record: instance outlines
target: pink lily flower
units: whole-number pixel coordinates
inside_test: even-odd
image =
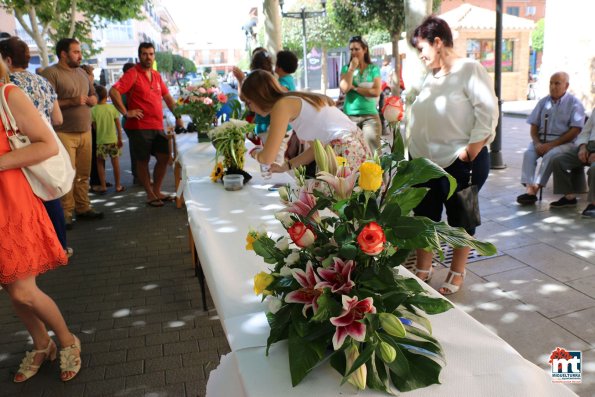
[[[314,315],[318,309],[317,299],[322,293],[322,291],[316,287],[320,280],[313,268],[311,261],[308,261],[306,267],[306,271],[299,269],[292,269],[293,276],[302,287],[302,288],[288,293],[285,297],[285,301],[288,303],[303,303],[304,305],[302,312],[305,318],[308,309],[312,307]]]
[[[330,288],[332,293],[341,293],[345,294],[349,293],[355,284],[350,278],[351,273],[356,263],[352,260],[345,262],[341,259],[335,256],[333,259],[334,264],[327,269],[323,268],[318,268],[318,275],[325,280],[320,282],[315,286],[321,289],[326,287]]]
[[[303,217],[306,218],[308,214],[316,204],[316,200],[315,196],[306,189],[301,188],[298,200],[291,202],[290,206],[285,210],[288,212],[294,213]],[[321,219],[319,212],[317,210],[312,214],[310,219],[316,223],[320,223]]]
[[[359,302],[357,296],[351,297],[346,295],[342,295],[343,310],[340,316],[330,318],[331,323],[337,327],[332,339],[334,349],[337,350],[342,346],[347,336],[351,336],[354,340],[362,342],[365,340],[366,326],[361,321],[364,317],[364,313],[376,313],[376,309],[373,305],[373,300],[370,296]]]
[[[353,191],[357,179],[358,173],[356,172],[351,173],[347,167],[340,167],[337,175],[333,175],[327,172],[322,171],[317,174],[317,179],[328,183],[333,190],[335,198],[342,200],[349,198]]]

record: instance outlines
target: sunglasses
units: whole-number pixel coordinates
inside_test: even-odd
[[[357,42],[361,43],[365,45],[367,45],[365,41],[362,37],[363,36],[358,35],[357,36],[353,36],[349,39],[349,43]]]

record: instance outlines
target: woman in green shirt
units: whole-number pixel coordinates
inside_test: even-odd
[[[343,65],[341,72],[340,88],[346,95],[343,110],[362,130],[369,146],[372,151],[380,150],[381,124],[377,108],[378,99],[381,92],[381,76],[379,67],[371,62],[368,45],[361,36],[353,36],[349,41],[349,47],[351,58],[349,65]]]

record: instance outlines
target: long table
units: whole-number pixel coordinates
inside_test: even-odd
[[[274,183],[292,182],[291,177],[285,174],[274,174],[273,178],[265,181],[260,176],[257,163],[247,157],[246,169],[254,178],[240,191],[225,191],[221,183],[213,183],[209,177],[214,165],[215,150],[210,144],[178,145],[178,159],[182,172],[182,187],[179,192],[184,196],[192,238],[204,277],[232,351],[221,359],[220,366],[210,374],[206,395],[211,397],[228,396],[262,397],[267,396],[317,396],[355,395],[355,390],[349,385],[339,386],[341,378],[326,362],[316,368],[294,389],[291,385],[286,344],[282,342],[273,346],[268,357],[264,355],[269,329],[265,316],[266,306],[253,292],[253,276],[260,271],[266,271],[268,266],[253,252],[245,250],[245,238],[250,227],[255,228],[262,224],[274,235],[285,234],[284,230],[273,214],[284,207],[279,203],[277,192],[267,190]],[[407,393],[412,396],[445,396],[520,397],[575,396],[573,392],[565,386],[553,383],[546,372],[525,359],[503,340],[457,307],[445,313],[430,316],[435,336],[442,344],[448,362],[441,374],[441,384]],[[385,394],[367,390],[359,396],[380,396]],[[405,276],[416,277],[401,266],[398,271]],[[427,286],[428,293],[438,296],[437,292]]]

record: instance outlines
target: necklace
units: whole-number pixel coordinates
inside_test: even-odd
[[[450,74],[451,72],[450,70],[446,71],[444,71],[441,69],[439,69],[436,73],[432,73],[432,75],[435,79],[439,79],[446,76]]]

